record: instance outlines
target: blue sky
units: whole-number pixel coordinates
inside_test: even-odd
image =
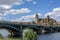
[[[38,13],[39,17],[41,18],[45,17],[44,18],[48,15],[52,18],[57,19],[55,20],[60,21],[60,17],[59,19],[60,15],[60,0],[0,0],[0,20],[11,21],[24,22],[29,21],[33,21],[35,18],[35,14]]]

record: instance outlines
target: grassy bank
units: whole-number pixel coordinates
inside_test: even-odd
[[[22,40],[19,38],[7,38],[7,40]],[[4,40],[4,39],[0,37],[0,40]]]

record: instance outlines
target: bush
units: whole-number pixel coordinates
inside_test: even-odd
[[[31,29],[25,29],[23,32],[23,40],[37,40],[37,33],[35,32]]]

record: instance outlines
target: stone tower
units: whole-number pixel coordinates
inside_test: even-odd
[[[39,19],[39,15],[37,13],[35,16],[35,23],[38,23]]]
[[[50,18],[49,14],[48,16],[47,14],[47,22],[49,22]]]

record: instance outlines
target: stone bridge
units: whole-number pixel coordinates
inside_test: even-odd
[[[35,31],[39,34],[42,33],[51,33],[56,32],[60,32],[60,26],[47,26],[35,25],[37,24],[33,25],[32,24],[28,25],[25,25],[21,24],[20,27],[21,30],[23,30],[27,28],[33,29]]]
[[[11,23],[0,22],[0,29],[6,29],[10,32],[12,36],[20,36],[20,25],[19,24],[15,24]]]
[[[44,26],[38,25],[34,24],[36,25],[32,24],[19,24],[7,23],[2,23],[1,21],[0,25],[0,29],[5,29],[9,30],[12,35],[17,36],[21,36],[23,32],[24,29],[28,28],[32,29],[38,33],[38,34],[43,33],[47,33],[56,32],[60,32],[60,27],[58,26]]]

